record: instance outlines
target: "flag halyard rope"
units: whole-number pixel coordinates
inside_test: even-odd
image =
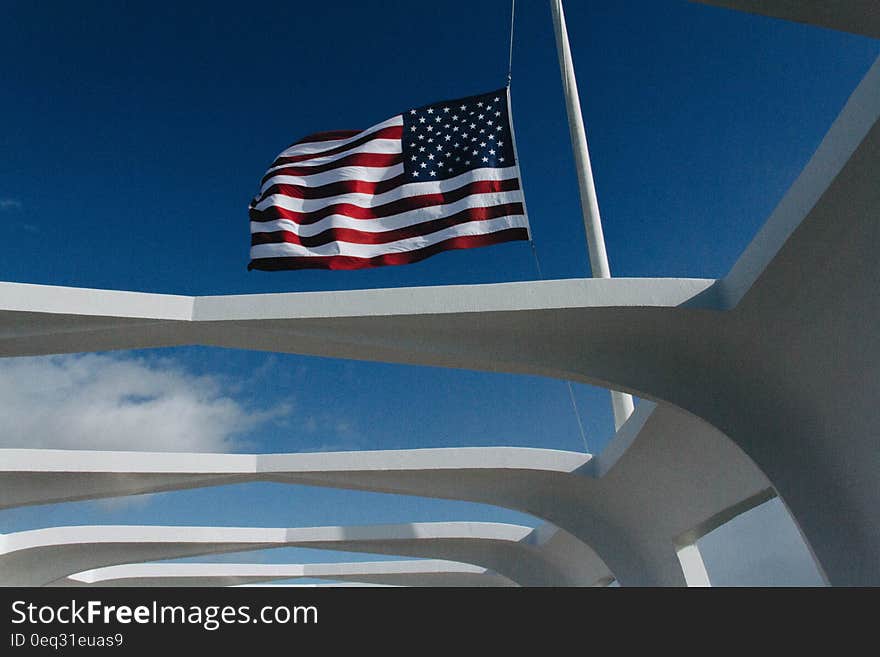
[[[510,28],[509,47],[508,73],[507,78],[507,87],[510,87],[512,75],[513,42],[514,36],[515,8],[515,4],[516,0],[512,0]]]
[[[572,408],[578,427],[580,436],[584,446],[585,452],[589,454],[590,452],[585,430],[575,397],[572,382],[566,379],[566,383]],[[534,240],[529,239],[530,244],[539,279],[544,280],[541,266]]]

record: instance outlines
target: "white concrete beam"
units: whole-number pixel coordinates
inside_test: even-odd
[[[110,526],[57,527],[0,535],[0,586],[28,586],[63,585],[66,579],[79,572],[115,565],[202,555],[290,547],[299,547],[450,560],[483,566],[522,586],[590,586],[607,577],[607,569],[590,570],[591,563],[581,543],[561,530],[545,528],[539,531],[529,527],[499,523],[467,522],[439,522],[391,525],[293,528]]]
[[[314,485],[482,502],[527,512],[562,528],[588,546],[579,549],[589,570],[615,577],[625,585],[682,585],[688,582],[675,550],[680,541],[692,542],[729,519],[774,495],[769,482],[740,450],[710,425],[674,408],[643,402],[599,458],[580,453],[528,448],[461,448],[265,455],[221,455],[50,450],[0,450],[0,506],[46,503],[250,481]]]
[[[95,569],[74,574],[58,583],[71,586],[199,587],[237,586],[291,579],[310,578],[378,585],[402,586],[481,587],[487,586],[506,587],[515,585],[511,580],[483,567],[457,562],[432,559],[415,560],[366,562],[288,564],[182,563],[148,563],[126,564]]]

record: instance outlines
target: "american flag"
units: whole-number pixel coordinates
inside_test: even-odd
[[[311,268],[354,269],[416,262],[445,250],[477,247],[530,238],[511,126],[508,89],[412,108],[365,130],[346,130],[313,134],[298,141],[278,155],[261,181],[260,193],[250,202],[251,249],[249,269],[274,270]]]

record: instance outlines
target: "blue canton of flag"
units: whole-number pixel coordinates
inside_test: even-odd
[[[488,93],[419,107],[404,113],[403,150],[405,171],[409,182],[451,178],[467,171],[483,167],[509,167],[515,164],[507,102],[506,88]]]

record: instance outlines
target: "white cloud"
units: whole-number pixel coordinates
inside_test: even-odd
[[[211,452],[227,452],[246,448],[246,435],[260,425],[289,413],[289,408],[259,409],[248,408],[230,395],[229,386],[214,377],[193,375],[170,360],[152,361],[124,356],[90,355],[3,359],[0,363],[0,447]]]
[[[0,210],[11,210],[18,209],[22,208],[22,204],[19,200],[11,198],[0,198]]]
[[[300,448],[299,452],[312,452],[357,451],[363,449],[363,436],[356,423],[349,419],[332,415],[328,413],[324,413],[316,415],[307,415],[300,425],[302,431],[319,442]]]

